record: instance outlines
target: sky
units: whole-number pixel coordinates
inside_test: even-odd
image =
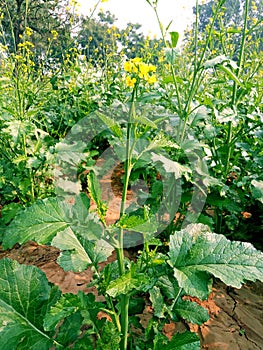
[[[108,10],[117,17],[116,26],[120,28],[125,28],[128,22],[141,24],[143,33],[147,35],[160,37],[160,32],[157,20],[154,11],[146,1],[147,0],[109,0],[100,4],[99,7],[106,11]],[[180,38],[182,40],[183,33],[187,26],[193,19],[192,8],[195,4],[195,0],[158,0],[158,9],[159,17],[165,29],[172,19],[173,22],[169,28],[169,31],[175,31],[179,32]],[[78,0],[81,6],[80,12],[84,14],[89,15],[97,1],[91,0]]]

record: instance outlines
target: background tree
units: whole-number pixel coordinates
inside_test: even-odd
[[[0,38],[0,42],[8,47],[10,53],[18,51],[21,43],[28,39],[34,46],[35,57],[41,57],[47,53],[47,50],[55,56],[61,55],[61,52],[68,48],[72,42],[71,35],[72,29],[76,23],[77,19],[72,9],[74,5],[69,5],[69,0],[0,0],[0,6],[2,13],[2,34]]]
[[[217,51],[221,47],[224,51],[225,55],[229,48],[234,57],[236,55],[239,47],[242,30],[243,18],[244,0],[226,0],[214,24],[213,36],[213,40],[210,41],[210,47],[211,51]],[[249,40],[257,51],[263,51],[263,4],[262,0],[254,0],[250,2],[248,14],[247,30],[249,31]],[[210,25],[217,3],[216,1],[210,1],[199,6],[198,13],[198,29],[200,38],[206,34],[206,31]],[[193,9],[194,14],[196,14],[196,6]],[[190,37],[187,35],[186,39]]]

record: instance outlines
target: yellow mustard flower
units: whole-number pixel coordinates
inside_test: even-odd
[[[51,34],[52,34],[54,40],[56,40],[58,36],[58,32],[55,30],[51,30]]]
[[[129,87],[134,88],[134,86],[136,82],[136,78],[132,78],[129,76],[127,76],[126,79],[126,85]]]
[[[153,76],[149,76],[147,80],[148,83],[151,84],[155,84],[153,83],[157,82],[157,78],[156,75],[151,75]]]
[[[31,36],[33,32],[33,31],[30,27],[26,27],[25,29],[25,33],[27,36]]]
[[[148,83],[151,84],[155,83],[157,80],[156,75],[151,75],[152,72],[156,72],[156,66],[149,64],[144,63],[140,57],[136,57],[128,61],[127,60],[124,64],[124,70],[129,73],[133,73],[133,76],[138,77],[138,78],[143,80]],[[133,84],[130,81],[131,78],[127,80],[129,84]]]
[[[131,61],[126,61],[124,64],[124,70],[129,73],[132,71],[132,65]]]

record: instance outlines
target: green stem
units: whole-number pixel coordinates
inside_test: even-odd
[[[193,77],[189,91],[188,98],[184,110],[182,114],[183,122],[183,128],[180,139],[179,144],[182,144],[185,134],[187,124],[189,117],[189,112],[191,103],[196,92],[200,84],[201,78],[202,80],[203,70],[202,66],[209,43],[211,39],[212,33],[214,26],[218,13],[224,2],[224,0],[220,0],[218,4],[212,19],[212,22],[207,36],[206,41],[198,61],[198,54],[197,50],[198,44],[198,17],[199,13],[198,1],[196,1],[196,10],[195,33],[195,51],[194,72]]]
[[[245,4],[245,8],[244,23],[242,35],[240,52],[238,61],[237,76],[239,78],[242,67],[243,66],[245,49],[245,44],[247,33],[246,35],[247,26],[248,12],[249,4],[249,0],[246,0]],[[229,170],[230,161],[234,145],[232,142],[233,134],[233,126],[231,121],[228,122],[227,141],[227,153],[225,165],[225,172],[224,170],[225,177],[227,177]],[[237,82],[235,81],[234,80],[232,94],[232,99],[231,103],[233,108],[236,104],[237,100]]]
[[[120,212],[120,219],[125,215],[126,206],[126,202],[129,180],[132,168],[132,152],[133,148],[131,144],[131,135],[135,110],[135,98],[137,86],[135,86],[132,95],[131,105],[129,113],[126,142],[126,160],[124,170],[124,182]],[[120,350],[126,350],[128,342],[128,328],[129,324],[128,320],[129,296],[127,295],[120,295],[121,312],[120,316],[121,332],[122,336],[120,346]],[[118,263],[120,277],[125,274],[124,252],[123,247],[123,240],[124,232],[123,228],[120,228],[119,233],[118,244],[118,248],[116,248],[117,259]]]

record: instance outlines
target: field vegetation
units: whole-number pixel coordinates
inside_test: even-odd
[[[98,1],[90,16],[80,16],[77,2],[60,0],[0,0],[0,147],[0,240],[2,249],[12,249],[13,245],[32,241],[60,248],[59,264],[66,271],[80,272],[90,267],[94,274],[92,283],[105,300],[98,302],[93,294],[62,294],[58,287],[49,283],[44,273],[36,267],[21,265],[10,259],[0,259],[0,347],[5,350],[88,349],[155,349],[200,349],[200,340],[194,332],[177,333],[170,341],[161,331],[165,323],[182,319],[200,325],[209,319],[207,311],[197,304],[186,299],[189,295],[204,300],[210,294],[214,277],[238,289],[247,281],[263,280],[263,210],[263,30],[263,3],[259,0],[223,0],[195,3],[195,20],[186,32],[183,44],[178,46],[179,34],[163,26],[158,15],[158,0],[146,0],[161,30],[161,38],[144,37],[139,24],[130,23],[121,31],[115,24],[116,18],[108,12],[95,13],[105,0]],[[101,177],[117,168],[123,168],[121,201],[118,221],[108,224],[107,213],[109,208],[100,187]],[[143,310],[146,297],[151,303],[154,314],[145,330],[140,323],[137,315]],[[114,252],[117,261],[99,268]],[[126,197],[131,189],[136,199],[131,203]],[[130,252],[133,258],[126,258],[124,251]],[[106,317],[98,318],[98,312],[103,312]]]

